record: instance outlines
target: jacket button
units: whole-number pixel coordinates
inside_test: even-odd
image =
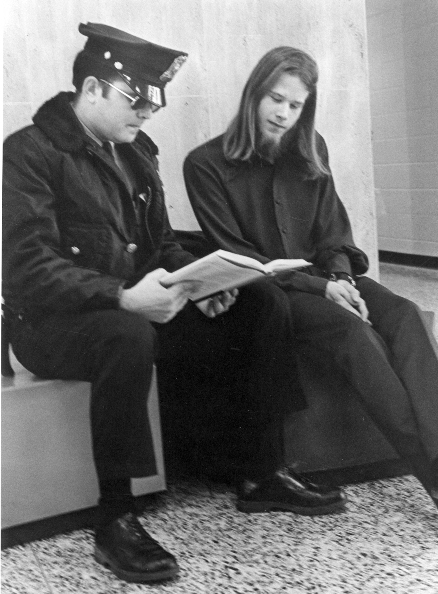
[[[137,245],[134,243],[129,243],[126,248],[126,250],[127,252],[132,254],[133,253],[137,250]]]
[[[71,248],[71,252],[75,255],[81,254],[80,253],[80,249],[76,246],[72,246]]]

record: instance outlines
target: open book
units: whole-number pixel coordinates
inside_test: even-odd
[[[190,297],[191,301],[199,301],[221,292],[242,286],[267,275],[273,275],[281,272],[295,270],[312,264],[302,259],[279,259],[263,264],[252,258],[220,249],[160,279],[160,283],[167,288],[177,283],[189,281],[193,282],[194,288]]]

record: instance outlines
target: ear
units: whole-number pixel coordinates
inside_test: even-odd
[[[102,86],[100,82],[96,77],[92,76],[87,76],[84,80],[82,88],[82,94],[90,103],[94,104],[98,98],[102,96]]]

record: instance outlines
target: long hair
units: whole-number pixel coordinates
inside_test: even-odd
[[[276,83],[283,73],[287,73],[299,78],[309,93],[301,114],[293,129],[287,132],[290,145],[304,163],[309,177],[316,177],[331,173],[322,161],[317,149],[315,134],[315,117],[317,98],[318,67],[314,59],[304,51],[286,46],[282,46],[273,49],[263,56],[252,72],[244,88],[237,114],[231,122],[224,135],[223,145],[225,157],[229,160],[249,161],[257,152],[257,123],[258,109],[262,99]]]

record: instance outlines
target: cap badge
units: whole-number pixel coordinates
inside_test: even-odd
[[[172,80],[175,75],[177,72],[185,62],[187,60],[187,56],[178,56],[173,62],[169,68],[160,76],[160,80],[162,80],[162,81],[167,79],[168,81]]]
[[[155,105],[160,106],[162,106],[162,102],[160,89],[154,86],[150,85],[148,85],[147,97],[149,101]]]

